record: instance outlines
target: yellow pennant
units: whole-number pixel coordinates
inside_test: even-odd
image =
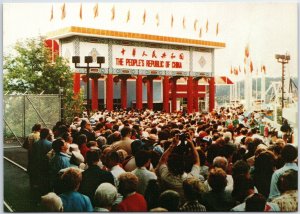
[[[61,8],[61,19],[63,20],[66,16],[65,2]]]

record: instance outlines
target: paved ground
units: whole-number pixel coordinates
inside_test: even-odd
[[[35,191],[31,191],[29,185],[29,179],[26,171],[17,166],[10,162],[4,159],[4,165],[3,163],[4,171],[4,201],[12,208],[14,212],[36,212],[41,211],[37,203],[37,194]],[[27,150],[20,148],[6,148],[7,145],[5,145],[4,153],[4,157],[5,157],[13,161],[26,168],[27,164]],[[9,211],[6,207],[5,209],[6,212]]]

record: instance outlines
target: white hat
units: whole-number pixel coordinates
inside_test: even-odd
[[[59,212],[63,211],[63,204],[61,198],[54,193],[55,192],[51,192],[41,197],[41,203],[48,212]]]

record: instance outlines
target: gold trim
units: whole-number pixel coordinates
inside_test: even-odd
[[[173,37],[154,35],[137,33],[116,31],[97,29],[80,27],[74,26],[70,26],[72,27],[67,27],[53,31],[46,34],[49,39],[54,38],[62,38],[66,36],[66,34],[70,34],[74,33],[85,34],[100,36],[116,37],[121,38],[130,39],[134,40],[135,39],[142,39],[150,41],[156,41],[164,43],[164,42],[171,43],[177,43],[185,45],[189,45],[193,46],[197,45],[209,47],[221,48],[225,48],[226,44],[222,42],[209,41],[192,39]]]

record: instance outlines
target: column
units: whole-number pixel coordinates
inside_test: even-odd
[[[189,76],[191,77],[188,77],[187,84],[187,111],[189,114],[193,112],[193,97],[194,99],[193,94],[193,77]]]
[[[148,76],[147,87],[147,97],[148,109],[154,110],[153,109],[153,78],[149,77]]]
[[[137,75],[136,84],[136,109],[141,110],[142,110],[142,75]]]
[[[172,81],[171,89],[172,97],[172,102],[171,100],[172,106],[172,112],[176,112],[176,102],[177,98],[176,94],[177,90],[177,78],[174,78],[173,76]]]
[[[124,77],[119,78],[121,79],[121,94],[120,92],[121,96],[121,108],[123,109],[127,109],[127,79],[128,78]]]
[[[98,78],[92,78],[92,111],[98,111]]]
[[[163,83],[163,110],[167,113],[171,112],[170,111],[169,106],[169,76],[164,76]]]
[[[215,107],[215,82],[214,77],[211,77],[209,83],[209,112],[211,112]]]
[[[113,76],[112,74],[108,74],[106,80],[106,109],[110,111],[114,110],[113,109]]]
[[[75,95],[80,93],[80,79],[81,81],[80,73],[74,73],[73,76],[73,91]]]
[[[198,78],[195,78],[193,81],[194,95],[193,93],[194,100],[193,104],[194,108],[194,111],[197,112],[199,111],[199,105],[198,101],[199,102],[198,87]]]

